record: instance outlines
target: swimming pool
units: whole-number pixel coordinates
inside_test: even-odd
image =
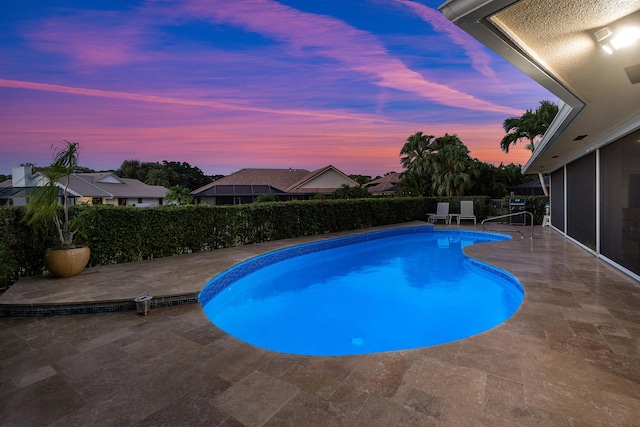
[[[361,354],[417,348],[450,342],[486,331],[505,321],[519,308],[525,293],[516,278],[509,273],[465,256],[461,248],[471,244],[510,239],[507,235],[451,230],[436,230],[431,226],[416,226],[363,234],[286,248],[250,259],[216,276],[204,288],[200,295],[200,301],[208,318],[222,330],[248,343],[271,350],[293,354],[327,356]]]

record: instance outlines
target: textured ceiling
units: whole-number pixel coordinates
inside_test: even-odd
[[[561,73],[583,66],[585,60],[591,60],[590,56],[597,47],[594,42],[594,31],[635,12],[640,9],[640,1],[590,0],[567,1],[549,0],[523,0],[495,15],[492,19],[505,33],[515,33],[528,51],[535,52],[536,56],[544,60],[554,69]]]
[[[640,66],[640,44],[608,55],[597,44],[593,32],[604,27],[634,20],[640,26],[640,0],[450,0],[440,8],[453,21],[549,89],[561,99],[576,107],[564,126],[528,166],[528,172],[555,170],[567,161],[578,157],[606,142],[606,136],[626,122],[640,120],[640,84],[633,84],[629,72]],[[489,31],[487,23],[492,24],[498,31]],[[588,135],[579,141],[573,141],[579,135]]]
[[[624,122],[640,114],[640,85],[631,83],[625,69],[640,63],[640,47],[636,46],[607,55],[595,42],[594,31],[620,20],[640,22],[640,1],[590,0],[522,0],[492,16],[489,20],[495,25],[546,71],[584,103],[586,107],[548,152],[537,161],[534,169],[548,170],[557,167],[564,159],[574,157],[592,149],[592,143]],[[588,135],[578,142],[573,139],[580,135]]]

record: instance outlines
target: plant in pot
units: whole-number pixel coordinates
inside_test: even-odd
[[[89,262],[90,250],[85,246],[75,246],[73,240],[79,229],[78,218],[71,218],[69,211],[69,195],[68,190],[70,177],[78,166],[79,143],[64,140],[59,146],[54,149],[53,161],[50,166],[42,169],[40,173],[43,177],[43,185],[38,187],[30,194],[28,203],[26,207],[24,219],[27,224],[45,230],[55,229],[57,244],[55,248],[47,249],[45,256],[45,266],[52,275],[60,277],[69,277],[79,274]],[[62,208],[59,203],[61,196],[62,198]]]

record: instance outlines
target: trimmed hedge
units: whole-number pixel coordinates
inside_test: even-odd
[[[83,228],[75,240],[78,245],[88,245],[91,249],[90,267],[149,259],[282,239],[321,234],[426,219],[429,212],[435,212],[437,201],[450,201],[450,213],[459,213],[459,201],[473,199],[475,213],[479,221],[493,214],[488,197],[446,198],[378,198],[261,203],[231,206],[186,205],[152,208],[121,207],[101,205],[95,206],[72,206],[70,213],[82,217]],[[44,253],[48,244],[28,227],[21,223],[23,209],[18,207],[0,207],[0,293],[21,277],[45,273]]]
[[[24,209],[20,208],[0,207],[0,292],[2,292],[21,277],[43,273],[44,259],[43,243],[29,227],[21,223]]]

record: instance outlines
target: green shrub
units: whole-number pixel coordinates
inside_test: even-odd
[[[94,206],[71,206],[71,214],[81,218],[82,227],[76,239],[77,244],[87,244],[91,249],[90,266],[106,265],[210,250],[247,244],[357,229],[418,220],[426,220],[428,212],[435,212],[437,201],[449,201],[451,213],[459,213],[459,198],[393,198],[327,199],[293,202],[269,202],[231,206],[186,205],[151,208],[100,205]],[[1,207],[0,212],[0,291],[7,288],[20,277],[39,274],[44,271],[44,253],[48,243],[20,221],[24,210],[18,207]],[[474,201],[474,211],[479,221],[489,215],[489,197],[467,197]]]
[[[266,195],[260,195],[255,198],[255,203],[275,202],[279,200],[277,196],[270,194]]]
[[[20,220],[25,212],[23,208],[0,207],[0,293],[5,290],[20,277],[28,276],[42,273],[44,266],[44,241]]]
[[[357,186],[349,186],[343,183],[342,187],[330,194],[329,198],[334,199],[350,199],[367,198],[372,196],[365,187]]]

